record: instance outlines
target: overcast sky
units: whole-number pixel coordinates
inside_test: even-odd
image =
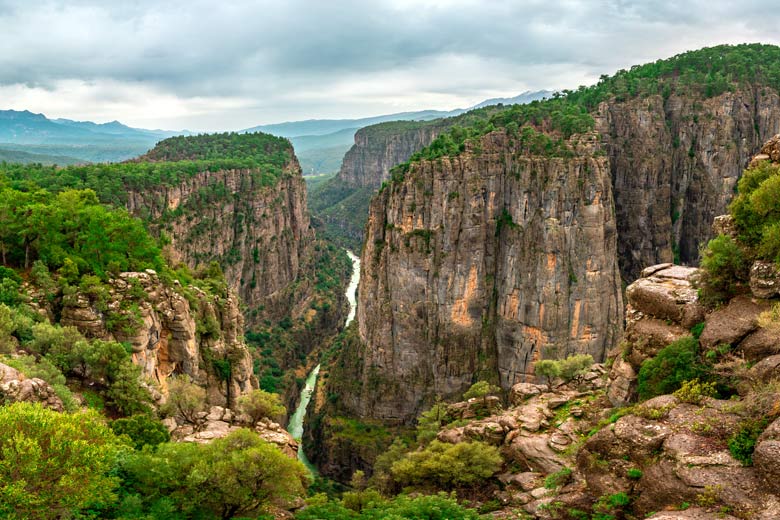
[[[427,108],[446,109],[468,106],[490,97],[517,95],[524,90],[558,89],[593,83],[602,74],[711,44],[748,42],[779,43],[780,12],[775,1],[643,1],[363,0],[187,1],[169,0],[0,0],[0,108],[27,109],[50,116],[106,122],[115,119],[138,127],[200,130],[239,129],[266,123],[313,118],[348,118]]]

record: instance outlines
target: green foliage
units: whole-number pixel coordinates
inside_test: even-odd
[[[170,441],[170,435],[167,428],[158,420],[147,415],[142,415],[138,414],[126,418],[122,418],[112,421],[110,425],[115,434],[119,436],[124,435],[128,436],[137,450],[142,449],[146,445],[153,447],[166,442]]]
[[[286,413],[286,408],[282,405],[280,397],[278,394],[267,392],[261,389],[256,389],[248,394],[241,396],[238,401],[239,410],[243,413],[249,415],[253,422],[255,424],[265,417],[275,420]]]
[[[417,420],[417,439],[419,443],[424,444],[429,442],[434,439],[442,426],[448,422],[447,410],[448,408],[446,404],[441,402],[437,402],[427,411],[422,413]]]
[[[566,484],[571,480],[572,469],[567,467],[555,472],[550,474],[545,478],[544,483],[544,487],[548,489],[554,489],[562,486]]]
[[[274,445],[263,440],[253,432],[243,429],[204,445],[188,443],[161,443],[155,451],[147,449],[126,455],[120,462],[120,473],[123,478],[122,499],[118,516],[128,518],[173,518],[207,520],[250,516],[255,517],[272,503],[283,505],[303,495],[306,471],[301,463],[286,456]]]
[[[390,500],[378,500],[370,503],[358,513],[346,507],[343,503],[331,501],[323,504],[311,505],[296,513],[295,520],[341,520],[345,519],[364,520],[401,520],[405,519],[424,520],[476,520],[480,517],[477,511],[460,506],[455,498],[445,493],[434,495],[398,496]]]
[[[751,466],[753,462],[752,458],[756,443],[758,438],[768,425],[770,421],[766,418],[750,419],[745,421],[740,425],[740,429],[729,438],[728,443],[728,448],[734,458],[738,460],[745,466]]]
[[[116,478],[109,475],[120,447],[118,440],[100,417],[95,412],[83,412],[75,414],[60,413],[44,408],[40,404],[16,403],[0,408],[0,516],[10,520],[70,518],[88,509],[112,503],[115,497]]]
[[[697,283],[700,289],[701,300],[706,304],[710,305],[728,299],[737,293],[740,285],[746,281],[748,277],[749,266],[742,249],[732,238],[724,235],[719,235],[711,240],[702,251],[700,276]]]
[[[560,365],[554,360],[540,360],[534,364],[534,374],[545,378],[549,389],[552,390],[552,383],[560,374]]]
[[[705,327],[706,323],[704,322],[700,322],[692,327],[690,331],[692,336],[696,339],[698,340],[700,337]]]
[[[698,346],[698,341],[691,336],[687,336],[672,343],[663,349],[653,358],[645,360],[640,369],[638,377],[638,391],[640,400],[645,400],[658,395],[669,394],[680,388],[683,382],[697,379],[703,375],[703,369],[698,362],[697,358]]]
[[[592,520],[613,520],[631,504],[631,497],[622,491],[611,495],[602,495],[593,506],[594,515]]]
[[[127,270],[161,269],[164,264],[158,247],[139,219],[131,218],[125,209],[110,209],[100,203],[92,190],[65,190],[55,195],[42,189],[27,192],[6,188],[0,190],[0,240],[7,265],[27,268],[37,259],[49,270],[57,270],[64,281],[75,284],[80,274],[93,273],[103,277],[112,269]],[[5,283],[14,278],[4,278],[1,283]],[[38,266],[38,277],[44,270]]]
[[[700,404],[703,399],[707,397],[714,397],[716,394],[716,386],[715,382],[700,382],[698,378],[690,381],[683,381],[679,389],[672,394],[682,402],[694,404]]]
[[[483,380],[475,383],[463,394],[463,398],[466,399],[485,397],[501,390],[497,386],[493,385],[488,382]]]
[[[160,407],[160,412],[168,416],[178,416],[192,424],[197,424],[197,413],[205,410],[206,404],[206,394],[205,389],[191,382],[188,376],[184,375],[179,375],[169,379],[168,384],[168,389],[169,393],[168,398],[164,405]]]
[[[93,190],[101,201],[119,206],[125,206],[128,190],[143,190],[153,187],[178,185],[183,181],[201,172],[234,169],[251,169],[254,186],[260,187],[275,185],[292,153],[292,147],[287,139],[260,133],[223,133],[206,135],[173,137],[162,141],[144,156],[136,160],[122,163],[100,164],[71,166],[61,169],[39,165],[19,165],[0,163],[0,175],[5,174],[12,187],[21,188],[32,183],[51,191],[58,192],[71,188],[81,189],[88,188]]]
[[[634,480],[638,480],[642,478],[643,474],[642,470],[637,468],[629,468],[626,473],[627,477]]]
[[[484,482],[499,470],[503,461],[496,447],[480,442],[473,442],[453,444],[443,443],[434,439],[428,446],[421,450],[409,453],[391,466],[391,472],[395,480],[401,484],[419,487],[428,487],[433,486],[437,489],[447,489],[477,485]]]
[[[534,374],[546,379],[549,389],[552,390],[552,383],[556,378],[561,378],[564,383],[577,379],[587,371],[594,362],[592,356],[585,354],[575,354],[561,360],[540,360],[534,364]]]

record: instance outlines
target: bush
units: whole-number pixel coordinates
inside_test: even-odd
[[[84,412],[73,414],[55,412],[38,404],[15,403],[0,408],[0,517],[12,520],[21,520],[31,518],[46,520],[51,519],[81,517],[79,513],[84,510],[112,503],[115,498],[113,493],[117,480],[109,474],[120,448],[120,442],[96,412]]]
[[[138,415],[122,418],[112,421],[111,428],[117,436],[127,435],[131,440],[136,449],[140,450],[146,445],[154,447],[170,440],[170,435],[167,428],[160,421],[145,415]]]
[[[554,489],[558,487],[562,486],[569,482],[571,479],[572,472],[571,468],[564,468],[556,472],[549,474],[545,479],[544,483],[544,487],[548,489]]]
[[[700,292],[701,301],[707,305],[711,305],[725,300],[735,295],[738,291],[740,284],[747,280],[749,266],[741,247],[730,237],[723,235],[719,235],[710,241],[701,254],[701,270],[697,282]]]
[[[261,389],[255,389],[250,393],[240,397],[238,401],[239,410],[244,413],[250,416],[253,424],[257,424],[262,418],[266,417],[273,420],[277,420],[286,413],[286,409],[281,403],[280,397],[278,394],[267,392]]]
[[[402,485],[425,487],[433,486],[437,489],[447,489],[477,485],[488,479],[500,469],[502,460],[496,447],[480,442],[449,444],[434,440],[424,449],[410,453],[392,465],[391,470],[394,479]]]
[[[716,386],[715,382],[701,383],[698,378],[690,381],[684,381],[679,389],[672,394],[682,402],[693,404],[700,404],[705,397],[714,397],[716,394]]]
[[[584,354],[573,355],[561,360],[540,360],[534,364],[534,374],[546,378],[548,387],[552,392],[552,382],[557,378],[561,378],[565,383],[578,378],[588,370],[594,361],[591,355]]]
[[[206,391],[201,387],[191,382],[188,376],[184,375],[180,375],[171,378],[168,383],[168,398],[164,405],[160,407],[160,412],[168,416],[178,416],[190,424],[197,424],[197,413],[205,410],[206,402]]]
[[[443,425],[447,423],[448,418],[447,414],[448,410],[448,406],[443,403],[436,403],[430,410],[423,412],[417,420],[417,439],[419,443],[424,444],[429,442],[434,439]]]
[[[653,358],[645,360],[640,369],[638,377],[638,392],[641,400],[645,400],[658,395],[669,394],[680,388],[683,382],[699,378],[704,374],[697,360],[698,341],[690,335],[676,341],[663,349]]]
[[[728,439],[728,448],[734,458],[738,460],[745,466],[751,466],[753,462],[752,458],[756,443],[758,438],[767,426],[769,421],[765,419],[758,420],[747,420],[742,423],[739,430]]]

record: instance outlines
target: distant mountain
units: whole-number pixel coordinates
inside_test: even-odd
[[[39,162],[52,162],[55,158],[57,164],[69,164],[73,162],[108,162],[125,160],[144,153],[162,139],[175,135],[190,134],[186,131],[174,132],[131,128],[117,121],[102,124],[86,121],[75,121],[67,119],[48,119],[44,114],[36,114],[29,111],[0,110],[0,147],[9,158],[8,152],[52,156]],[[38,162],[22,160],[25,156],[17,155],[21,162]]]
[[[47,166],[54,165],[64,166],[86,162],[85,161],[69,156],[48,155],[44,154],[32,153],[10,149],[4,149],[0,148],[0,162],[28,164],[33,163],[39,163]]]
[[[551,96],[552,91],[528,91],[511,98],[497,98],[486,100],[472,107],[448,111],[430,110],[397,113],[357,119],[315,119],[257,126],[243,130],[243,132],[252,132],[259,131],[289,138],[293,144],[304,174],[331,173],[337,171],[344,156],[354,142],[354,133],[361,128],[389,121],[425,121],[456,116],[473,109],[496,104],[521,104]]]

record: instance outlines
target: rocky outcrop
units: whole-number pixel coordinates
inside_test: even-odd
[[[125,342],[131,345],[133,362],[142,368],[142,374],[154,383],[162,394],[166,393],[166,381],[171,375],[187,374],[198,384],[206,388],[209,404],[233,406],[237,397],[258,386],[252,371],[252,360],[244,341],[244,323],[236,296],[230,292],[223,296],[208,294],[193,286],[181,287],[176,280],[172,286],[165,285],[153,270],[142,272],[121,273],[118,278],[109,280],[109,289],[104,301],[79,291],[63,298],[60,325],[75,327],[87,337]],[[220,370],[220,364],[231,367],[228,371]]]
[[[360,392],[343,395],[342,405],[357,415],[408,422],[437,395],[452,396],[466,389],[477,377],[495,380],[505,389],[532,377],[533,364],[537,359],[562,357],[574,353],[586,353],[601,361],[618,339],[622,320],[620,281],[616,260],[616,231],[608,164],[597,152],[599,143],[590,134],[571,141],[574,157],[525,156],[503,131],[487,134],[478,145],[455,157],[414,163],[404,179],[382,191],[371,205],[362,264],[358,311],[359,336],[365,347],[358,373],[348,376],[363,383]]]
[[[697,261],[700,244],[712,237],[711,224],[715,216],[723,214],[733,195],[736,184],[752,156],[761,149],[766,140],[780,131],[780,98],[775,90],[759,86],[748,86],[710,98],[673,93],[665,98],[659,95],[622,101],[612,100],[601,104],[595,114],[596,126],[605,143],[612,175],[618,236],[618,249],[621,271],[625,280],[634,281],[644,266],[673,261],[689,264]]]
[[[412,154],[429,145],[448,126],[439,121],[431,122],[393,122],[377,124],[358,130],[355,135],[355,144],[344,157],[341,168],[337,176],[345,185],[354,188],[370,187],[376,189],[389,178],[389,172],[395,166],[408,160]]]
[[[247,313],[247,319],[254,324],[266,318],[276,321],[287,315],[296,302],[291,286],[300,276],[309,257],[314,237],[307,210],[305,183],[297,161],[290,150],[290,159],[276,184],[268,185],[257,170],[245,169],[201,172],[173,186],[161,185],[149,190],[128,192],[127,208],[132,213],[146,218],[160,231],[172,238],[168,253],[175,259],[194,267],[216,261],[221,265],[229,285],[252,312]]]
[[[211,406],[207,412],[201,412],[197,415],[195,424],[171,417],[164,421],[170,432],[173,439],[182,442],[207,443],[217,439],[226,437],[231,433],[242,428],[248,428],[254,431],[264,440],[275,445],[287,456],[296,459],[299,446],[297,441],[279,424],[267,418],[263,418],[253,425],[249,416],[238,413],[230,409],[219,406]]]
[[[39,378],[28,378],[21,372],[7,365],[0,363],[0,405],[18,402],[27,402],[40,403],[44,406],[60,412],[64,409],[63,403],[49,383]]]

